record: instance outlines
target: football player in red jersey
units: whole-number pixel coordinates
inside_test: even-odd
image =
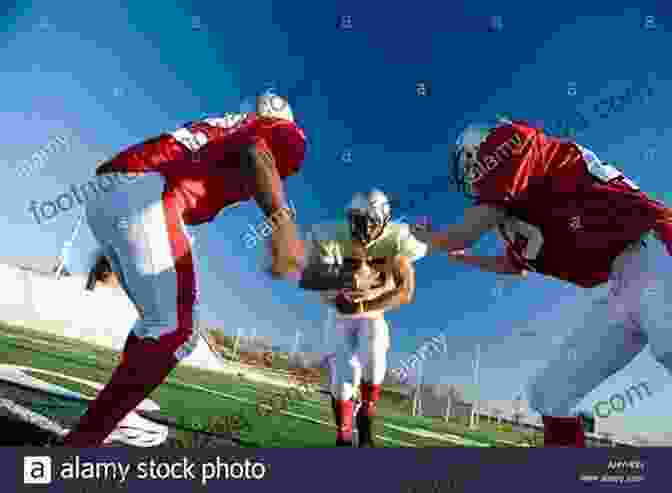
[[[152,392],[178,363],[193,351],[198,341],[197,318],[198,292],[194,243],[188,227],[212,221],[222,209],[242,201],[253,199],[273,224],[273,274],[280,278],[291,272],[303,257],[302,245],[284,193],[283,179],[298,173],[304,159],[306,140],[304,132],[295,124],[291,109],[285,100],[272,93],[258,96],[256,111],[205,119],[131,147],[99,166],[96,175],[111,174],[134,175],[134,183],[107,192],[88,204],[86,214],[91,229],[127,294],[137,308],[140,316],[127,339],[119,366],[77,425],[64,439],[65,446],[82,447],[100,446],[121,420]]]
[[[422,227],[412,228],[418,238],[429,242],[433,250],[445,250],[454,259],[490,272],[519,275],[531,271],[589,289],[608,283],[610,290],[607,300],[599,300],[585,317],[583,326],[577,327],[567,339],[559,357],[554,360],[528,384],[530,406],[543,416],[546,446],[585,447],[585,440],[580,417],[571,416],[572,409],[603,381],[623,368],[648,344],[655,359],[672,373],[672,211],[663,204],[650,198],[618,170],[599,160],[593,152],[575,143],[551,137],[521,121],[501,121],[496,127],[471,126],[460,135],[453,156],[453,165],[457,183],[476,203],[465,211],[464,222],[437,233],[424,231]],[[490,230],[497,230],[506,242],[506,256],[480,257],[468,255],[464,250]],[[643,241],[652,232],[652,241]]]

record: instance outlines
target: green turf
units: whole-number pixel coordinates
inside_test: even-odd
[[[284,395],[287,390],[248,381],[237,376],[203,370],[182,364],[173,371],[165,383],[149,397],[160,405],[162,413],[171,415],[184,422],[205,424],[213,417],[243,415],[250,424],[250,430],[241,432],[241,437],[248,446],[257,447],[308,448],[333,447],[335,435],[329,403],[316,394],[290,400],[285,414],[260,416],[257,411],[259,401],[264,402],[270,397]],[[64,338],[25,328],[0,325],[0,363],[20,365],[59,372],[105,384],[118,360],[118,352],[83,342]],[[432,436],[418,436],[428,432],[447,434],[481,442],[481,446],[495,445],[497,438],[517,442],[522,438],[520,433],[502,433],[487,425],[477,432],[470,431],[462,424],[445,422],[438,419],[408,416],[399,399],[389,398],[380,402],[381,417],[386,426],[377,432],[388,440],[377,440],[381,447],[411,446],[416,447],[435,447],[466,446],[458,439],[438,439]],[[38,378],[90,396],[93,389],[64,379],[36,374]],[[215,395],[205,390],[213,391],[223,395]]]

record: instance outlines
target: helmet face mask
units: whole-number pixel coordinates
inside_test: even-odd
[[[271,93],[267,93],[256,97],[256,113],[261,118],[275,118],[294,122],[294,116],[291,107],[286,99],[278,95]]]
[[[254,113],[257,117],[262,118],[278,119],[295,122],[293,111],[288,101],[285,97],[279,95],[272,90],[266,90],[254,96],[244,99],[240,106],[240,112],[246,114]]]
[[[459,136],[452,154],[452,169],[453,179],[459,192],[463,193],[468,199],[474,200],[478,197],[473,188],[473,182],[478,179],[481,167],[479,163],[478,157],[480,146],[486,139],[489,133],[492,128],[486,125],[471,125],[464,130]]]
[[[453,180],[459,192],[464,194],[468,199],[475,200],[477,196],[472,188],[472,184],[477,172],[478,154],[478,146],[474,149],[461,148],[452,154],[452,168]]]
[[[391,208],[388,199],[383,193],[378,190],[373,190],[367,194],[356,194],[347,209],[347,217],[353,238],[366,246],[377,240],[382,234],[386,226],[391,220]]]
[[[355,211],[348,213],[348,220],[350,224],[352,237],[356,240],[365,245],[367,245],[374,241],[381,235],[385,225],[377,222],[370,216]]]

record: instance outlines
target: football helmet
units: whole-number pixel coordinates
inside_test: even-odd
[[[241,103],[240,109],[241,113],[256,113],[259,117],[266,118],[275,118],[295,122],[293,111],[287,99],[279,95],[272,89],[267,89],[253,97],[247,98]]]
[[[382,234],[386,226],[391,220],[391,207],[388,199],[384,193],[376,188],[367,193],[359,193],[355,194],[346,209],[347,218],[350,225],[352,237],[367,246],[377,240]]]
[[[475,199],[476,196],[471,185],[475,174],[478,168],[478,155],[480,146],[486,139],[493,127],[482,124],[472,124],[462,131],[458,137],[451,154],[453,179],[459,191],[463,193],[470,199]]]
[[[513,123],[507,116],[498,116],[496,123],[489,124],[485,123],[481,123],[471,124],[460,133],[451,153],[453,182],[457,185],[458,191],[462,192],[470,199],[475,199],[477,196],[472,186],[473,180],[478,177],[484,167],[479,164],[478,157],[480,146],[494,129],[498,127],[509,125]]]

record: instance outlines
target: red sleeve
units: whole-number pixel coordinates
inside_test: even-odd
[[[256,145],[258,149],[271,152],[275,159],[279,174],[283,178],[297,172],[305,156],[305,133],[292,122],[281,120],[251,119],[248,122],[234,129],[220,128],[216,126],[199,124],[191,127],[192,132],[201,132],[207,135],[208,143],[200,150],[201,162],[211,166],[218,167],[238,166],[239,162],[238,157],[241,147]]]
[[[140,172],[149,169],[155,169],[159,171],[163,171],[170,164],[184,161],[189,151],[173,137],[167,134],[164,134],[148,140],[142,143],[131,146],[103,164],[98,168],[98,172]]]
[[[256,145],[261,148],[268,149],[263,138],[257,131],[257,120],[249,117],[238,124],[232,123],[224,119],[205,120],[191,124],[188,128],[190,134],[198,136],[202,144],[193,153],[193,163],[202,167],[210,168],[211,173],[223,168],[237,168],[240,164],[240,152],[242,148],[252,145]]]
[[[284,178],[293,175],[299,171],[305,158],[306,148],[306,137],[304,131],[293,122],[281,120],[263,122],[258,131],[258,135],[263,137],[265,143],[274,156],[280,176]]]
[[[490,134],[480,147],[479,152],[479,169],[473,183],[474,191],[478,197],[477,204],[504,205],[518,194],[526,189],[529,177],[533,174],[538,161],[534,143],[538,131],[521,122],[515,122],[511,125],[499,127]]]
[[[218,174],[225,169],[238,168],[240,163],[239,157],[241,148],[252,145],[271,152],[275,157],[279,173],[283,178],[298,172],[305,155],[306,140],[303,131],[292,122],[247,117],[242,121],[230,121],[224,118],[211,119],[192,123],[177,130],[171,134],[165,134],[130,147],[99,167],[98,172],[132,172],[157,171],[165,176],[178,175],[194,171]]]

